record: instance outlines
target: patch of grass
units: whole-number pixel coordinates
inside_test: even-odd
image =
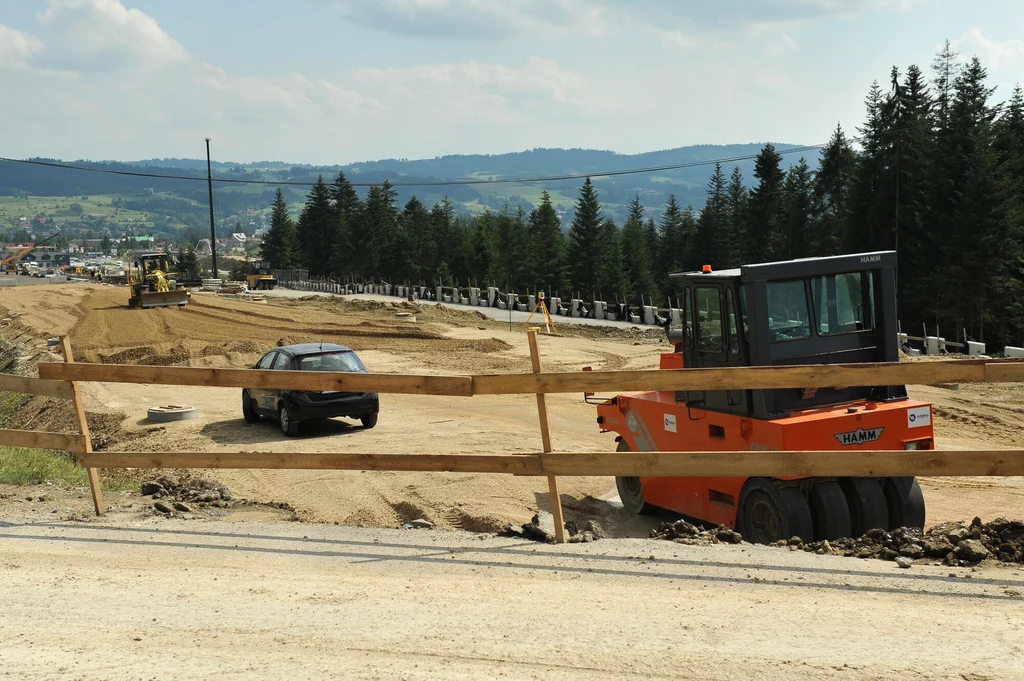
[[[69,453],[46,450],[0,446],[0,484],[31,485],[48,481],[65,483],[69,485],[82,486],[89,484],[86,472]],[[124,475],[116,473],[111,475],[101,475],[101,484],[104,490],[113,491],[121,491],[137,489],[138,483]]]

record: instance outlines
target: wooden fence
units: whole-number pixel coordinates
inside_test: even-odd
[[[536,332],[529,334],[533,372],[521,374],[444,376],[369,374],[116,365],[75,363],[68,338],[61,339],[65,362],[39,363],[39,379],[0,375],[0,390],[73,400],[79,432],[74,434],[0,429],[0,444],[73,451],[88,473],[96,513],[103,514],[103,501],[97,473],[98,468],[222,468],[417,471],[492,473],[547,477],[558,540],[564,540],[556,476],[873,476],[1024,476],[1024,450],[933,451],[725,451],[624,453],[620,452],[554,452],[548,427],[545,394],[552,393],[633,391],[638,390],[723,390],[1024,381],[1024,361],[956,360],[905,363],[557,373],[542,371]],[[227,452],[93,452],[78,385],[79,381],[226,387],[348,391],[470,397],[477,395],[536,394],[543,451],[508,454],[337,453],[327,454]]]

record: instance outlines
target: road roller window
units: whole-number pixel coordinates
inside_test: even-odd
[[[806,339],[811,336],[807,298],[803,280],[769,282],[767,286],[767,297],[769,316],[769,326],[772,343]]]
[[[731,289],[726,289],[726,307],[729,331],[729,346],[731,355],[739,355],[740,351],[740,347],[736,314],[733,296]]]
[[[818,334],[822,336],[828,336],[869,331],[875,329],[874,296],[874,272],[854,272],[813,278],[811,284]]]
[[[703,287],[696,287],[695,292],[695,300],[698,334],[698,350],[703,353],[720,354],[724,352],[723,337],[723,329],[722,306],[719,288]]]

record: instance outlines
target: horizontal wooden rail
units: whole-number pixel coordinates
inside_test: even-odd
[[[5,374],[0,374],[0,392],[7,392],[38,395],[62,399],[72,399],[72,390],[71,385],[68,381],[51,380]]]
[[[748,476],[795,477],[972,476],[1024,476],[1024,451],[1014,450],[945,451],[941,450],[893,451],[842,451],[643,452],[639,453],[598,452],[592,453],[552,453],[539,455],[544,474],[563,476]]]
[[[728,390],[885,385],[1024,381],[1024,362],[984,362],[953,360],[929,362],[720,368],[706,369],[610,371],[451,376],[377,374],[361,374],[338,372],[314,372],[64,363],[39,363],[39,375],[49,379],[146,384],[322,390],[464,396],[492,394],[558,393],[657,390]]]
[[[878,385],[923,385],[939,383],[960,383],[1024,381],[1024,362],[984,363],[949,361],[866,364],[849,364],[666,370],[608,371],[531,374],[473,375],[473,391],[475,395],[489,394],[601,392],[654,390],[730,390],[827,387]]]
[[[351,454],[260,453],[248,452],[177,453],[98,452],[79,456],[82,466],[101,468],[213,468],[359,470],[486,473],[505,473],[530,476],[763,476],[781,477],[844,476],[1024,476],[1024,450],[970,451],[842,451],[730,452],[662,452],[628,453],[589,452],[577,453],[533,453],[490,455],[472,454]]]
[[[16,447],[35,448],[74,452],[79,453],[85,451],[84,440],[80,434],[70,434],[39,431],[13,430],[0,430],[0,445]]]
[[[76,363],[39,363],[40,377],[79,381],[251,388],[265,388],[322,391],[373,392],[464,396],[472,396],[472,379],[467,376],[368,374],[340,372],[317,372],[123,365]]]
[[[83,454],[78,458],[83,466],[102,468],[179,468],[364,470],[430,472],[508,473],[518,475],[540,475],[540,463],[537,455],[435,454],[281,453],[228,452],[197,453],[163,452],[159,453],[105,452]]]

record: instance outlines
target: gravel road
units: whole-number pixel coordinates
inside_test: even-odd
[[[0,677],[15,679],[432,679],[859,679],[1009,680],[1024,677],[1024,578],[1019,570],[996,566],[975,570],[919,566],[903,571],[888,563],[810,555],[747,545],[696,547],[646,540],[606,540],[587,545],[542,545],[453,531],[371,529],[325,525],[271,524],[129,518],[116,513],[96,522],[0,522]]]

